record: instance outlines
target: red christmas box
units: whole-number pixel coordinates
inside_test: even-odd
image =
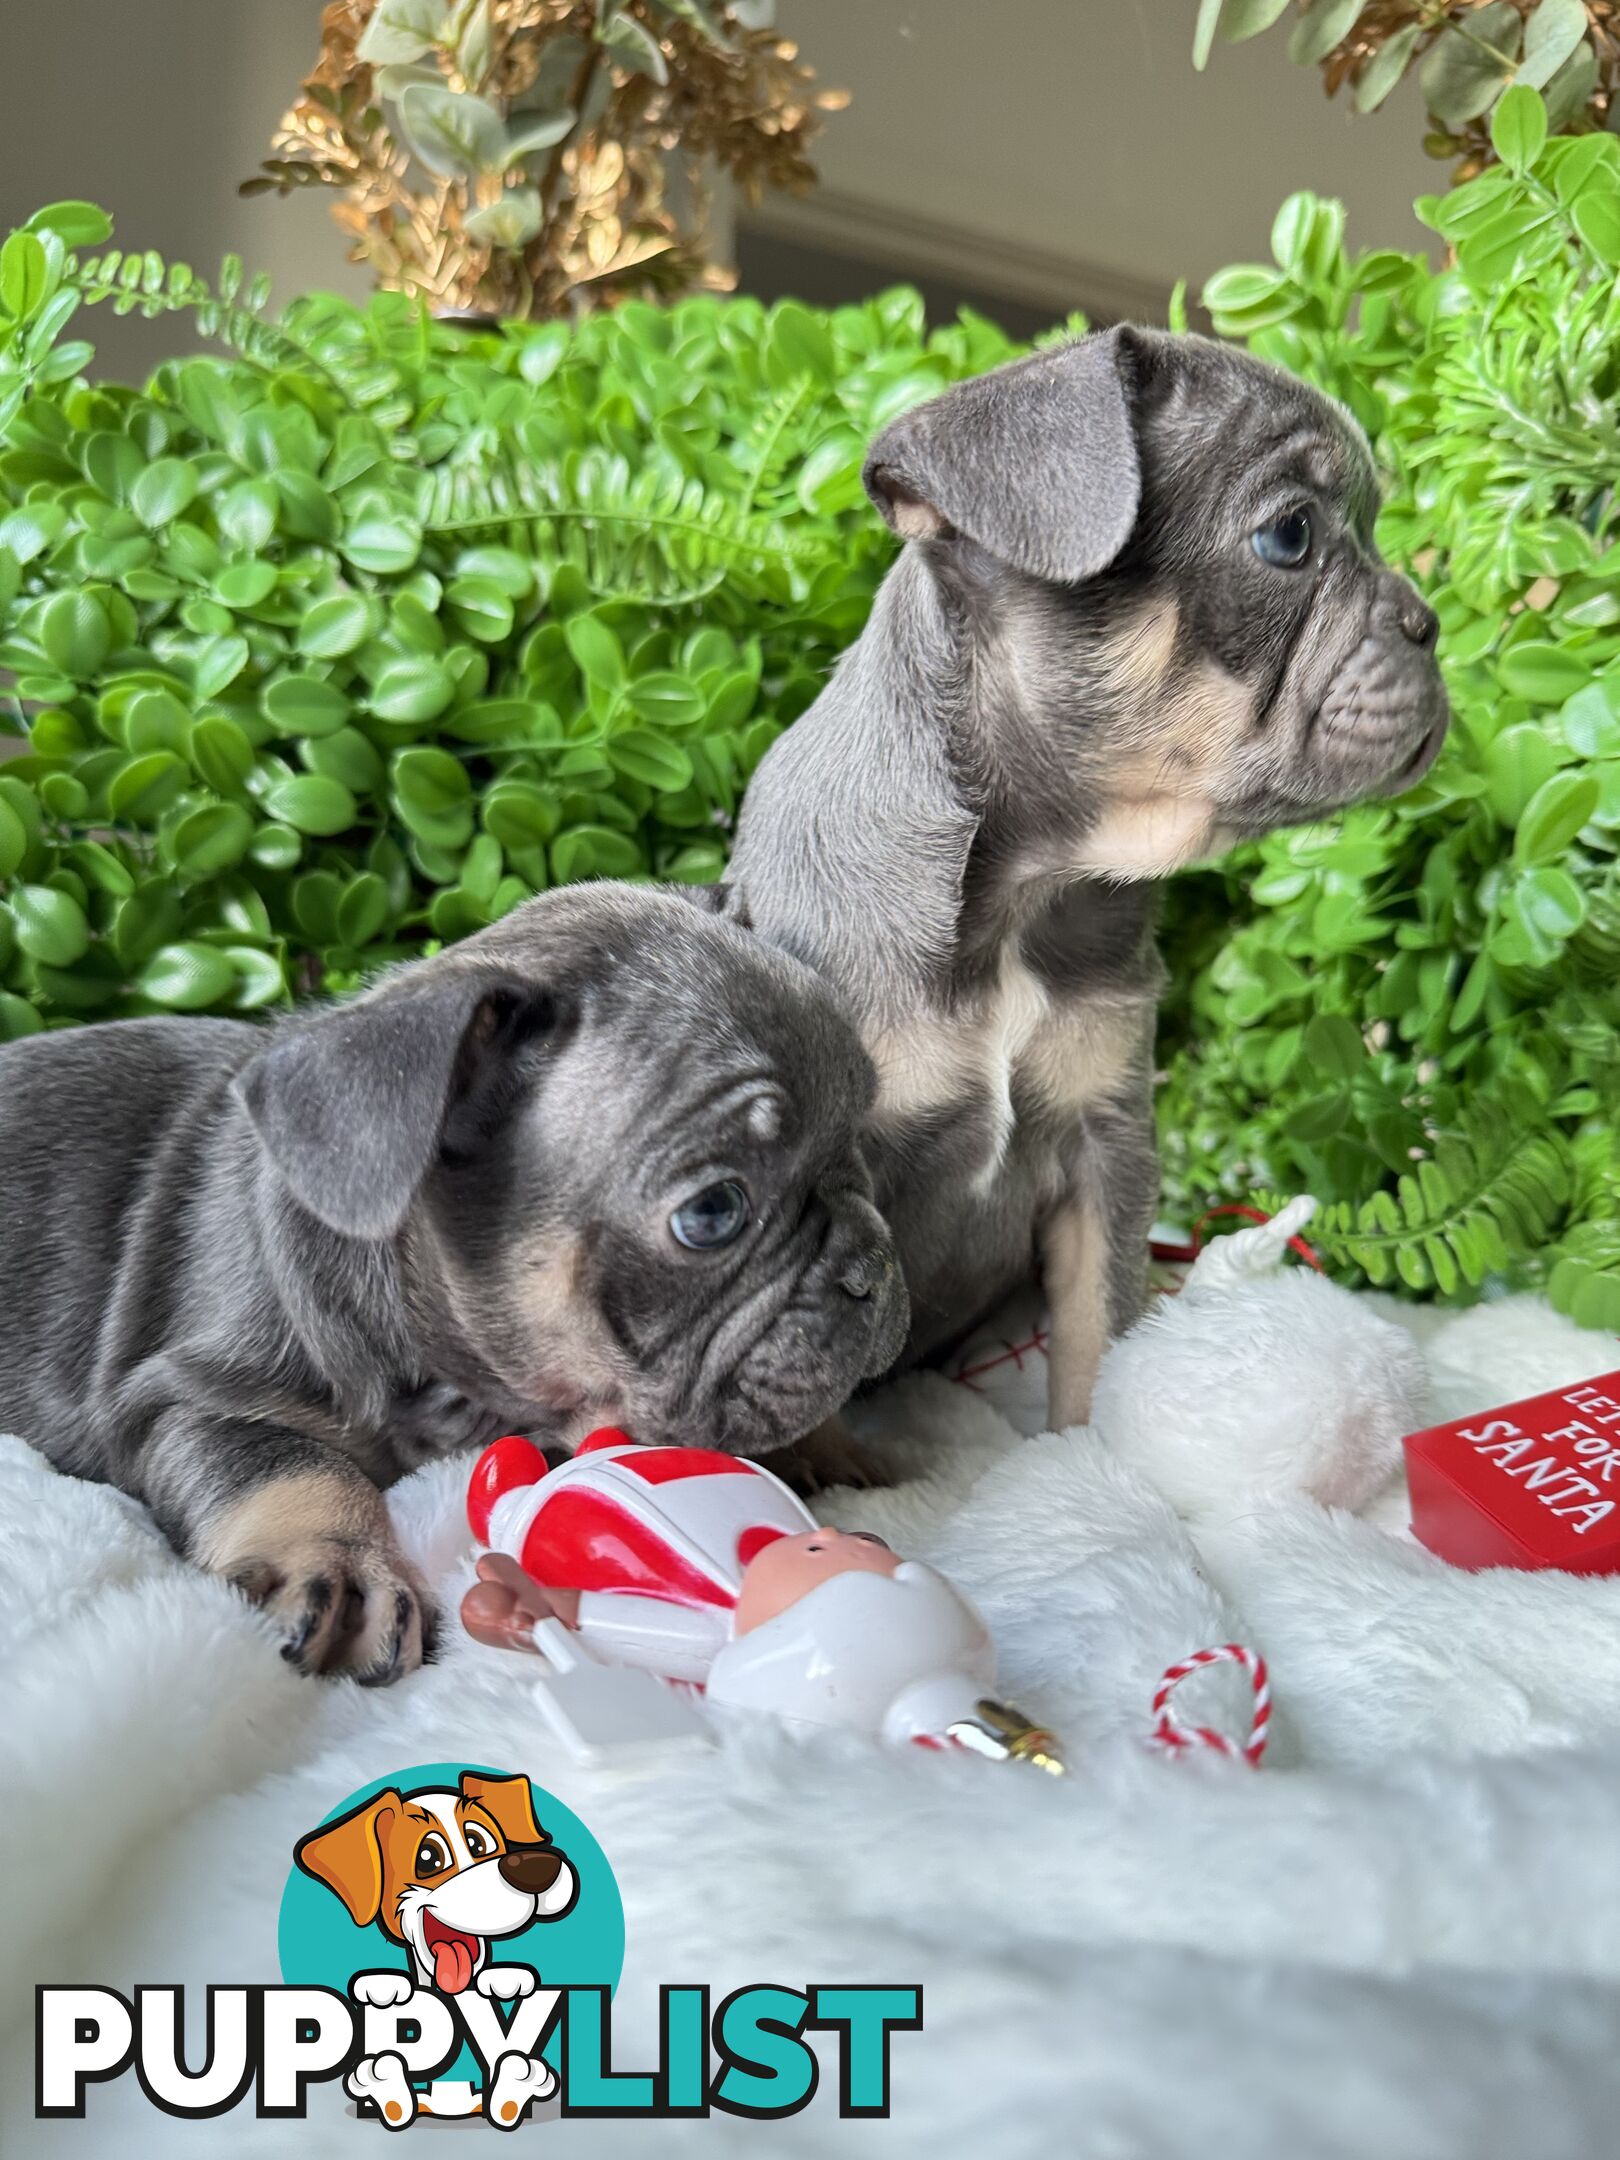
[[[1470,1569],[1499,1566],[1592,1573],[1620,1571],[1620,1370],[1594,1379],[1419,1432],[1404,1439],[1414,1534],[1427,1548],[1453,1564]]]

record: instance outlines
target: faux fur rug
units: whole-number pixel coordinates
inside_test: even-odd
[[[62,1478],[20,1440],[0,1441],[0,2018],[0,2151],[15,2155],[347,2155],[383,2132],[353,2120],[336,2086],[315,2089],[307,2122],[177,2122],[151,2109],[130,2077],[92,2091],[84,2124],[32,2120],[32,1983],[274,1981],[276,1912],[294,1840],[361,1783],[410,1763],[470,1759],[526,1770],[590,1823],[618,1874],[630,1938],[615,2014],[615,2059],[645,2064],[659,1982],[922,1982],[925,2030],[894,2037],[892,2119],[842,2124],[824,2088],[803,2116],[771,2124],[578,2122],[525,2128],[576,2155],[706,2152],[1047,2156],[1583,2157],[1614,2151],[1620,2092],[1620,1580],[1452,1571],[1410,1542],[1396,1491],[1356,1518],[1293,1499],[1188,1531],[1160,1497],[1081,1432],[1025,1436],[1041,1383],[1039,1342],[1015,1320],[957,1385],[932,1377],[895,1388],[871,1413],[908,1475],[894,1490],[839,1499],[827,1513],[947,1568],[979,1599],[999,1637],[1005,1694],[1062,1731],[1074,1772],[1068,1779],[761,1725],[648,1772],[587,1773],[557,1752],[532,1704],[527,1663],[452,1637],[444,1661],[383,1694],[297,1680],[245,1604],[174,1561],[136,1507],[103,1488]],[[1527,1299],[1452,1318],[1419,1315],[1434,1419],[1591,1376],[1620,1362],[1613,1339],[1581,1332]],[[1154,1680],[1181,1653],[1235,1637],[1262,1648],[1273,1669],[1276,1738],[1264,1767],[1159,1756],[1142,1745]],[[416,1475],[394,1500],[403,1539],[453,1602],[471,1575],[459,1461]]]

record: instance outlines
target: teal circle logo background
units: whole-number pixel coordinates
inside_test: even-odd
[[[559,1920],[539,1921],[522,1933],[490,1940],[489,1961],[527,1964],[537,1970],[543,1986],[600,1985],[615,1990],[622,1970],[625,1942],[623,1905],[611,1866],[593,1835],[571,1810],[531,1779],[531,1790],[538,1824],[567,1858],[578,1878],[579,1893],[573,1908]],[[284,1983],[325,1986],[345,1993],[356,1973],[383,1970],[411,1971],[409,1950],[375,1925],[357,1927],[338,1895],[293,1863],[283,1896],[278,1923],[278,1954]],[[455,1789],[463,1771],[500,1778],[514,1772],[486,1764],[438,1762],[400,1768],[357,1789],[307,1829],[314,1831],[391,1787],[407,1795],[419,1789]],[[450,2079],[474,2078],[477,2069],[469,2050],[443,2074]],[[555,2035],[544,2052],[555,2068]]]

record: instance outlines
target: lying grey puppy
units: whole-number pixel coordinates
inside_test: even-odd
[[[789,958],[669,893],[594,885],[549,895],[355,1000],[274,1028],[208,1020],[144,1019],[34,1036],[0,1050],[0,1428],[30,1435],[63,1470],[110,1481],[145,1500],[179,1551],[238,1583],[283,1624],[294,1663],[383,1683],[421,1661],[432,1621],[425,1589],[395,1546],[379,1488],[431,1455],[515,1430],[575,1440],[594,1423],[619,1422],[640,1437],[757,1452],[803,1435],[899,1353],[906,1327],[905,1296],[855,1139],[875,1092],[870,1063],[824,985]]]
[[[949,1346],[1041,1264],[1052,1311],[1050,1409],[1054,1424],[1084,1421],[1104,1341],[1137,1316],[1158,1179],[1149,1100],[1159,967],[1152,940],[1153,881],[1234,841],[1412,785],[1435,757],[1448,721],[1431,611],[1376,553],[1374,471],[1363,435],[1344,411],[1288,376],[1213,342],[1123,327],[1018,361],[907,413],[878,436],[864,472],[870,494],[908,546],[882,588],[867,629],[815,706],[774,746],[751,785],[732,862],[732,900],[763,935],[814,965],[849,998],[881,1075],[868,1150],[913,1301],[910,1360]]]

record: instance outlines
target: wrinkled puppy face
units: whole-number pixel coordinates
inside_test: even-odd
[[[1435,656],[1435,618],[1407,581],[1384,566],[1373,539],[1377,481],[1365,437],[1345,411],[1284,373],[1203,339],[1121,328],[1036,357],[967,386],[965,409],[952,419],[953,393],[899,420],[874,447],[868,481],[898,529],[926,539],[933,564],[1003,665],[1001,673],[1031,730],[1030,755],[1067,806],[1066,830],[1051,836],[1077,868],[1153,877],[1241,838],[1413,785],[1432,761],[1446,732],[1447,704]]]
[[[616,1422],[639,1438],[764,1452],[808,1432],[899,1352],[908,1308],[887,1228],[875,1210],[857,1136],[875,1089],[871,1065],[819,978],[729,923],[665,892],[598,886],[550,894],[307,1032],[380,1026],[382,1047],[338,1056],[323,1085],[347,1098],[352,1132],[409,1132],[413,1167],[401,1179],[376,1160],[355,1163],[339,1193],[332,1162],[311,1162],[297,1194],[340,1228],[358,1205],[369,1229],[396,1238],[426,1368],[517,1429],[577,1431]],[[386,1075],[382,1097],[363,1101],[355,1091],[360,1067]]]

